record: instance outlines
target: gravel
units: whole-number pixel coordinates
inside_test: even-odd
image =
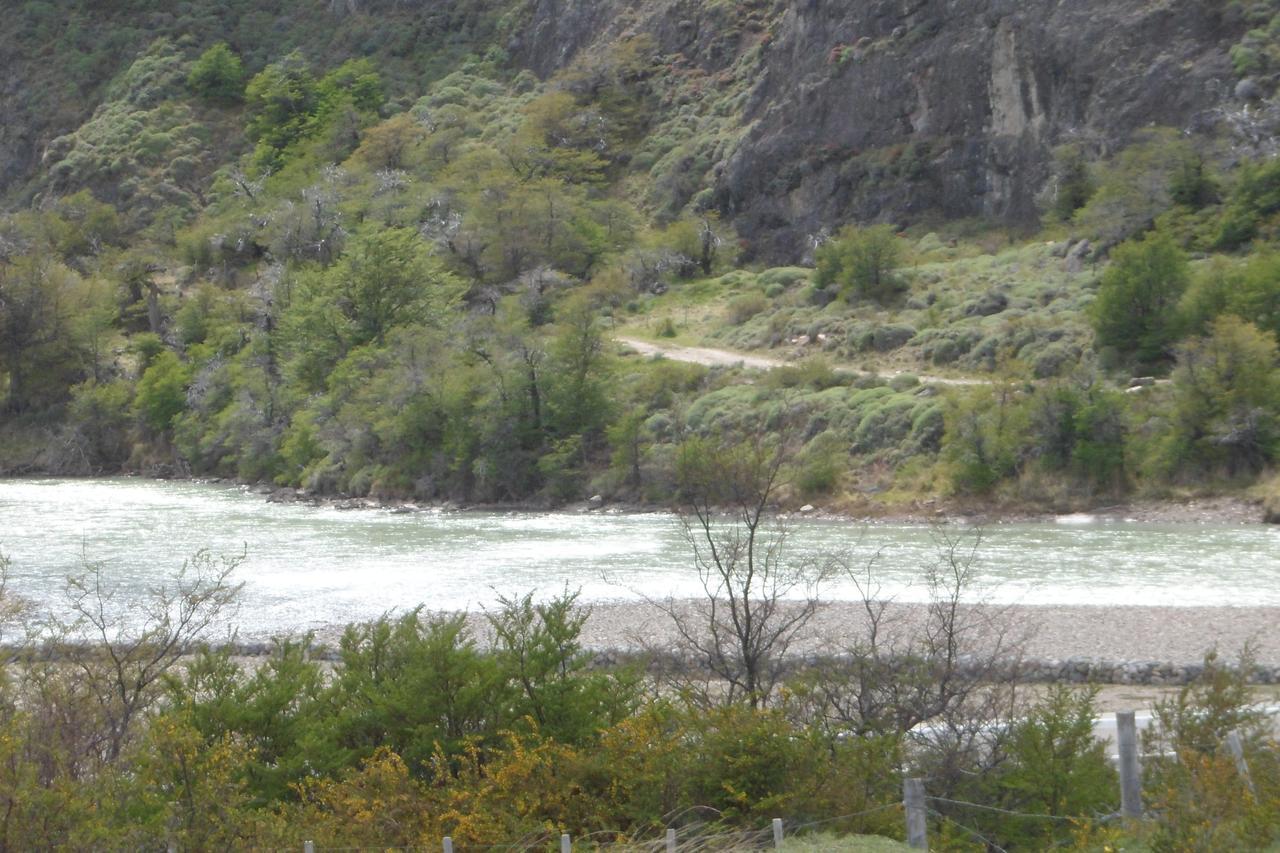
[[[1280,607],[1197,607],[1098,605],[1091,606],[1015,605],[1005,606],[961,607],[969,621],[983,625],[988,648],[997,635],[1020,642],[1027,656],[1038,658],[1093,658],[1197,662],[1214,647],[1234,659],[1247,642],[1252,642],[1258,662],[1280,665]],[[651,605],[640,603],[595,604],[583,632],[584,644],[591,648],[609,648],[671,645],[675,638],[670,620]],[[837,650],[864,632],[868,617],[860,602],[834,602],[821,605],[807,628],[802,651]],[[893,604],[885,611],[899,638],[909,636],[925,616],[925,605]],[[682,603],[687,610],[695,604]]]

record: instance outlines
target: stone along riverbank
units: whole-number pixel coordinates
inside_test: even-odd
[[[1249,679],[1258,685],[1280,685],[1280,607],[1192,607],[1109,605],[961,605],[961,619],[970,627],[968,652],[982,657],[1000,642],[1006,663],[1024,682],[1164,686],[1186,684],[1202,672],[1205,654],[1217,650],[1220,659],[1234,666],[1247,646],[1252,656]],[[694,665],[682,648],[670,617],[652,604],[636,602],[594,603],[583,629],[582,641],[597,665],[608,666],[656,655],[667,664]],[[845,654],[867,635],[867,611],[861,602],[842,601],[821,604],[790,652],[797,665]],[[927,619],[926,604],[889,604],[882,627],[881,642],[909,642]],[[323,657],[337,658],[333,651],[343,626],[330,625],[315,632]],[[271,642],[237,643],[236,651],[250,657],[270,654]],[[469,625],[482,644],[489,638],[484,613],[470,612]],[[675,603],[690,616],[701,603],[693,599]]]

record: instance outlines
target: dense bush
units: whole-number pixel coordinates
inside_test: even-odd
[[[1188,284],[1189,270],[1186,257],[1167,235],[1156,233],[1115,248],[1111,265],[1103,275],[1092,311],[1098,345],[1110,347],[1147,365],[1168,358],[1170,347],[1177,337],[1177,304]]]
[[[238,100],[244,95],[245,74],[241,61],[225,42],[220,42],[207,49],[191,67],[186,80],[188,87],[196,94],[207,99],[225,102],[233,102]]]
[[[903,253],[894,229],[886,224],[862,229],[848,228],[820,247],[815,254],[814,283],[821,288],[833,286],[855,299],[871,300],[887,304],[906,289],[906,284],[899,271]]]

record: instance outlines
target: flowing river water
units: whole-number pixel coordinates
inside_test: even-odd
[[[81,569],[86,559],[103,564],[105,576],[128,598],[163,580],[199,549],[246,557],[235,576],[246,583],[238,619],[242,636],[253,637],[332,626],[421,605],[436,611],[490,606],[501,596],[579,589],[585,601],[633,600],[641,597],[696,596],[701,589],[688,544],[671,514],[650,514],[341,510],[334,507],[267,503],[263,497],[233,485],[115,478],[87,480],[31,479],[0,480],[0,553],[11,558],[10,588],[44,608],[59,609],[66,576]],[[1003,524],[982,529],[975,570],[984,596],[997,601],[1026,604],[1191,605],[1280,605],[1280,531],[1263,525],[1138,523],[1073,517],[1055,522]],[[786,551],[795,562],[838,554],[862,573],[871,559],[880,594],[902,601],[924,600],[923,567],[937,560],[937,535],[923,525],[795,518]],[[859,590],[847,577],[836,576],[822,585],[822,598],[856,599]]]

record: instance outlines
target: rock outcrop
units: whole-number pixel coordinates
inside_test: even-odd
[[[754,4],[762,26],[733,29],[726,20],[725,4],[675,0],[535,0],[528,24],[512,46],[516,60],[545,76],[586,51],[601,50],[614,39],[643,32],[656,40],[661,51],[711,71],[730,68],[745,51],[757,51],[740,120],[742,136],[712,171],[716,205],[765,256],[801,258],[815,235],[842,222],[985,216],[1016,222],[1033,220],[1049,177],[1053,147],[1066,141],[1081,142],[1099,155],[1117,151],[1142,127],[1161,125],[1208,133],[1220,124],[1218,112],[1237,104],[1228,48],[1241,36],[1241,24],[1224,21],[1215,5],[1196,0],[993,0],[803,0]]]
[[[1273,135],[1257,131],[1256,116],[1272,112],[1264,86],[1236,78],[1227,54],[1248,26],[1217,3],[1200,0],[548,0],[497,0],[433,4],[366,0],[330,3],[335,44],[378,23],[447,40],[486,40],[470,47],[480,56],[501,40],[513,66],[547,77],[585,57],[607,57],[620,41],[639,36],[654,46],[660,74],[698,76],[698,87],[675,102],[654,105],[656,125],[674,115],[717,116],[711,140],[675,168],[685,176],[670,208],[676,211],[693,197],[733,220],[749,257],[802,260],[820,235],[850,221],[908,222],[978,216],[1030,223],[1049,180],[1053,147],[1071,140],[1102,156],[1120,149],[1141,128],[1159,124],[1198,133],[1252,134],[1255,145]],[[103,89],[101,81],[63,104],[44,103],[48,93],[75,90],[42,60],[40,28],[0,40],[0,108],[10,119],[0,125],[0,195],[15,198],[36,172],[49,141],[86,121]],[[128,46],[98,58],[123,67],[173,20],[161,14],[136,27],[126,9],[103,8],[103,27],[129,34]],[[281,2],[273,13],[279,25],[326,13],[325,4]],[[387,64],[401,61],[383,41],[368,40],[358,49]],[[303,43],[303,53],[326,56],[325,45]]]

